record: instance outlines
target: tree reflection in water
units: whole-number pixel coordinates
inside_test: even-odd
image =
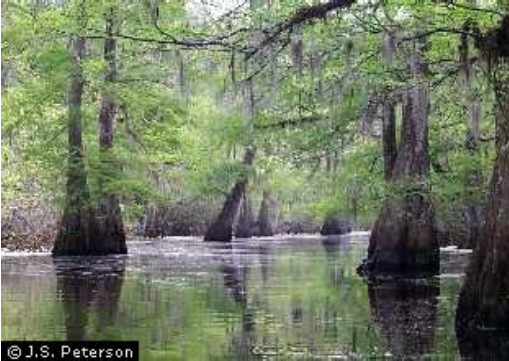
[[[265,245],[260,244],[258,248],[258,255],[260,264],[262,280],[263,285],[265,286],[272,275],[272,273],[274,266],[274,257],[273,250],[269,247]]]
[[[188,360],[260,359],[387,359],[387,351],[396,355],[391,359],[433,359],[460,360],[457,340],[454,333],[453,312],[461,282],[460,271],[440,279],[440,302],[435,306],[438,288],[423,281],[381,282],[368,285],[354,271],[365,251],[365,245],[348,236],[335,240],[320,238],[314,239],[242,240],[229,245],[205,244],[186,239],[134,244],[141,247],[128,257],[129,272],[124,274],[124,265],[113,257],[92,262],[78,259],[54,262],[49,256],[2,258],[2,330],[4,339],[91,340],[140,340],[141,359]]]
[[[369,304],[373,318],[380,328],[382,334],[387,340],[389,349],[396,359],[418,358],[433,352],[434,340],[436,323],[438,298],[440,291],[438,280],[428,280],[389,279],[385,280],[370,280],[368,287]]]
[[[342,265],[337,262],[340,256],[341,251],[341,247],[345,247],[342,243],[342,236],[328,236],[322,239],[322,245],[325,251],[327,260],[329,267],[330,279],[335,288],[341,288],[343,284],[344,274],[344,270]]]
[[[98,321],[97,327],[101,329],[114,324],[116,317],[125,271],[125,258],[121,257],[76,258],[54,259],[54,266],[57,279],[57,298],[62,301],[65,316],[66,338],[70,341],[87,340],[87,326],[89,322],[89,315],[92,307],[97,310]]]
[[[237,253],[232,244],[222,245],[222,252],[218,255],[216,255],[215,260],[218,264],[218,268],[223,277],[223,281],[226,292],[235,302],[240,308],[240,315],[241,327],[230,335],[230,353],[236,355],[237,359],[247,360],[252,357],[251,351],[255,338],[255,323],[253,310],[249,303],[247,291],[247,281],[250,270],[246,261],[241,254]]]

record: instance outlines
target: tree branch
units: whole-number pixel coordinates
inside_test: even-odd
[[[304,124],[309,123],[313,123],[317,121],[321,120],[324,118],[317,116],[305,116],[307,117],[303,117],[295,119],[290,119],[274,123],[259,125],[261,124],[255,124],[255,128],[258,129],[268,129],[281,128],[283,129],[289,126],[295,126]]]
[[[253,50],[249,57],[253,56],[269,44],[275,41],[280,35],[286,31],[291,31],[294,26],[314,20],[314,19],[323,18],[330,12],[335,10],[348,8],[355,3],[355,0],[332,0],[330,1],[310,6],[304,6],[299,9],[289,18],[272,26],[267,32],[269,35],[262,40],[257,48]]]
[[[494,14],[500,16],[504,16],[504,14],[494,9],[480,8],[468,5],[463,4],[459,4],[452,1],[451,1],[446,5],[451,6],[453,6],[457,8],[463,9],[471,11],[484,12]]]

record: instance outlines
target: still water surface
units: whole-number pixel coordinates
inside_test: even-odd
[[[171,238],[159,240],[140,240],[129,242],[129,256],[54,260],[48,255],[2,254],[2,268],[1,328],[3,340],[136,340],[140,342],[141,360],[316,359],[460,359],[454,329],[454,312],[468,254],[449,251],[442,251],[442,271],[440,276],[430,280],[390,280],[368,284],[356,275],[355,269],[366,253],[367,235],[353,234],[334,238],[310,236],[280,237],[235,241],[231,245],[204,243],[197,238]]]

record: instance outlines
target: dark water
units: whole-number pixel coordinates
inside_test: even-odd
[[[329,239],[314,237],[277,238],[261,240],[240,240],[230,245],[206,244],[196,239],[172,239],[130,243],[130,256],[89,259],[69,259],[55,262],[47,255],[2,255],[1,331],[3,340],[139,340],[142,360],[208,360],[273,358],[290,359],[328,358],[341,359],[427,359],[454,360],[460,358],[454,328],[454,314],[463,271],[468,255],[449,251],[442,252],[442,275],[430,280],[389,280],[368,284],[356,275],[355,268],[366,253],[366,235],[353,235]]]

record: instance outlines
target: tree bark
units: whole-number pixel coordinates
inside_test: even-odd
[[[393,171],[397,156],[395,110],[395,101],[393,100],[391,95],[387,95],[383,107],[382,141],[383,143],[384,172],[385,180],[390,181],[392,177],[392,171]]]
[[[423,77],[425,65],[422,53],[422,44],[415,42],[410,66],[414,85],[406,91],[403,109],[401,141],[392,173],[391,183],[396,187],[394,194],[388,197],[373,228],[368,249],[368,258],[359,268],[359,272],[372,275],[387,273],[396,274],[419,273],[436,273],[439,269],[439,247],[435,230],[434,215],[429,196],[429,188],[427,184],[429,169],[428,140],[429,84]]]
[[[185,62],[184,57],[182,53],[178,48],[175,52],[175,56],[177,64],[178,71],[177,76],[177,81],[179,85],[180,92],[181,98],[185,101],[187,97],[186,81],[185,72]]]
[[[341,235],[346,234],[352,231],[351,226],[343,219],[343,215],[338,212],[331,212],[326,215],[324,222],[320,230],[320,234],[325,236],[332,235]]]
[[[258,231],[258,235],[264,237],[273,236],[274,232],[273,227],[271,222],[270,211],[271,200],[269,191],[264,189],[263,193],[263,197],[258,217],[257,221]]]
[[[233,224],[238,213],[248,180],[247,175],[243,174],[237,181],[229,193],[217,218],[208,229],[203,240],[208,241],[230,242],[232,239]],[[255,147],[248,147],[244,157],[243,164],[248,167],[253,165],[255,154]]]
[[[100,168],[101,172],[99,182],[98,218],[100,222],[101,232],[104,236],[103,243],[104,248],[110,253],[119,254],[127,254],[126,237],[118,195],[113,191],[108,183],[117,179],[120,171],[118,162],[113,153],[114,127],[115,118],[117,110],[117,103],[110,87],[117,77],[116,56],[116,39],[112,36],[114,31],[115,21],[115,15],[113,9],[109,9],[106,18],[106,31],[107,37],[105,41],[104,52],[104,57],[106,64],[105,87],[102,93],[101,106],[99,117],[99,125],[100,133],[99,137],[100,151]]]
[[[487,72],[490,76],[489,80],[494,89],[496,101],[495,105],[496,123],[496,155],[480,237],[476,242],[474,251],[466,273],[465,281],[460,295],[456,317],[457,330],[463,330],[465,334],[486,336],[486,330],[501,332],[509,340],[509,261],[509,47],[507,41],[509,37],[509,13],[502,20],[499,26],[486,34],[479,45],[487,66]]]
[[[235,236],[238,238],[250,238],[255,235],[253,231],[254,222],[253,218],[253,214],[250,200],[249,199],[247,193],[245,193],[243,198],[239,216],[235,231]]]
[[[144,237],[151,238],[160,237],[162,234],[160,223],[160,213],[159,206],[154,202],[150,202],[146,208],[146,213],[145,218],[143,224],[143,229],[142,233]]]
[[[476,242],[475,248],[466,274],[466,278],[460,296],[457,314],[457,321],[459,326],[473,330],[480,328],[495,328],[509,333],[509,187],[509,77],[507,72],[509,68],[508,58],[499,60],[505,62],[495,74],[493,81],[495,85],[496,101],[497,138],[496,143],[497,154],[489,189],[489,194],[480,236]]]
[[[478,93],[473,87],[473,69],[470,57],[468,34],[461,34],[460,41],[459,52],[462,69],[463,82],[465,87],[467,104],[466,105],[470,118],[467,124],[465,147],[468,153],[475,156],[479,154],[479,149],[481,106],[480,97]],[[481,227],[481,204],[471,197],[465,202],[464,211],[466,227],[466,236],[459,245],[460,248],[466,248],[473,249],[475,241],[479,236]],[[478,186],[482,184],[482,174],[477,170],[473,170],[466,175],[465,184],[467,188]],[[464,28],[466,32],[470,31],[468,21]]]
[[[85,38],[75,35],[71,40],[71,54],[72,70],[68,100],[68,161],[66,195],[66,202],[63,214],[58,229],[57,234],[52,252],[53,256],[70,255],[95,255],[109,253],[103,246],[103,238],[99,231],[99,225],[94,211],[91,205],[91,201],[87,183],[87,177],[84,159],[84,152],[82,139],[81,118],[81,107],[84,83],[81,61],[85,52]]]
[[[487,330],[483,330],[483,332],[474,332],[463,327],[457,327],[456,331],[456,335],[458,343],[458,347],[460,354],[462,360],[509,360],[509,334],[506,332],[505,334],[496,329]]]
[[[397,156],[396,129],[395,106],[395,102],[393,94],[387,94],[384,101],[383,108],[382,138],[383,144],[384,172],[386,182],[392,179],[392,173]],[[390,69],[393,65],[395,48],[395,38],[394,33],[389,32],[385,34],[384,49],[384,59],[386,68]]]

